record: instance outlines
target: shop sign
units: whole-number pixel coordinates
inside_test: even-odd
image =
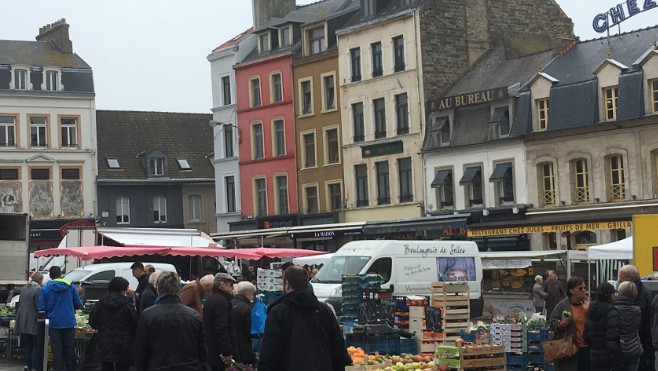
[[[259,229],[285,228],[293,227],[299,225],[299,219],[297,215],[292,216],[275,216],[263,218],[258,218]]]
[[[404,152],[403,146],[403,142],[401,141],[396,141],[378,144],[365,146],[361,146],[362,154],[362,158],[367,158],[380,156],[384,155],[395,154]]]
[[[477,105],[507,99],[509,95],[507,87],[499,87],[497,88],[464,94],[460,95],[447,97],[435,100],[429,102],[429,108],[430,112],[448,109],[454,109],[469,106]]]
[[[611,26],[617,25],[629,18],[640,13],[657,7],[658,5],[655,0],[628,0],[623,3],[621,3],[611,8],[606,12],[598,14],[594,17],[592,24],[593,28],[596,32],[601,33],[608,31]]]
[[[531,266],[531,259],[482,259],[482,268],[486,270],[489,269],[519,269],[526,268]]]
[[[631,228],[633,223],[629,221],[619,221],[615,222],[604,222],[580,223],[553,225],[524,226],[520,227],[512,227],[468,230],[468,237],[480,237],[500,235],[514,235],[534,233],[576,232],[591,230],[599,230],[620,229]]]

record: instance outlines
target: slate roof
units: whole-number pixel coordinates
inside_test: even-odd
[[[364,17],[362,12],[356,12],[344,25],[339,31],[339,33],[352,31],[365,26],[374,25],[387,20],[396,18],[413,10],[422,7],[422,2],[418,1],[405,5],[404,6],[400,0],[376,0],[382,5],[372,17]]]
[[[154,150],[160,150],[166,154],[167,177],[151,179],[181,181],[197,179],[214,180],[214,168],[208,156],[213,152],[213,129],[208,123],[213,118],[211,114],[97,110],[96,114],[98,153],[98,180],[147,180],[148,176],[141,161],[144,155]],[[109,170],[106,158],[117,158],[122,170]],[[187,159],[191,167],[190,171],[181,171],[178,166],[177,159]]]
[[[0,40],[0,64],[26,64],[32,66],[39,66],[54,65],[65,68],[91,69],[91,67],[75,53],[71,54],[63,53],[53,42],[39,41],[24,41]]]

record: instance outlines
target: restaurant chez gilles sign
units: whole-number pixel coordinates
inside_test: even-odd
[[[648,10],[658,7],[658,5],[655,0],[627,0],[627,1],[611,8],[607,12],[596,15],[592,24],[595,31],[601,33],[608,31],[611,26],[617,25],[629,18],[635,15]]]

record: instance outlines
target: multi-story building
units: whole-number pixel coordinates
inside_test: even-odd
[[[214,149],[213,164],[215,169],[217,233],[229,231],[229,222],[239,221],[242,217],[240,177],[238,161],[238,141],[243,139],[239,134],[237,123],[237,113],[234,65],[242,61],[254,48],[256,44],[256,38],[253,34],[253,27],[214,49],[207,58],[211,65],[211,76],[213,100],[213,117],[211,124],[214,128],[213,136],[214,140]]]
[[[0,40],[0,213],[26,213],[31,216],[30,229],[31,251],[43,247],[56,247],[62,237],[60,227],[69,222],[84,220],[92,225],[96,214],[96,167],[95,98],[92,68],[73,51],[69,33],[69,25],[64,19],[40,28],[36,41],[16,41]]]
[[[207,233],[216,231],[215,204],[215,174],[212,162],[213,142],[213,128],[208,125],[213,116],[206,114],[97,110],[98,152],[98,207],[101,225],[123,227],[180,228],[197,229]]]
[[[294,54],[299,47],[301,25],[339,11],[346,0],[328,0],[304,6],[297,7],[294,1],[286,0],[273,1],[253,0],[254,32],[258,40],[256,48],[240,63],[235,66],[237,98],[238,130],[243,139],[239,141],[240,184],[243,216],[246,221],[241,223],[232,223],[233,228],[257,228],[264,229],[299,225],[297,183],[297,166],[295,156],[295,128],[293,75],[292,68]],[[273,244],[284,244],[290,240],[286,238],[280,241],[270,240]],[[249,241],[256,244],[261,241]]]

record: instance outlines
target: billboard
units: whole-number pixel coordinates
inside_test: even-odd
[[[643,215],[633,215],[633,250],[634,262],[640,272],[641,277],[658,271],[658,232],[655,227],[658,226],[658,214],[647,214]]]

